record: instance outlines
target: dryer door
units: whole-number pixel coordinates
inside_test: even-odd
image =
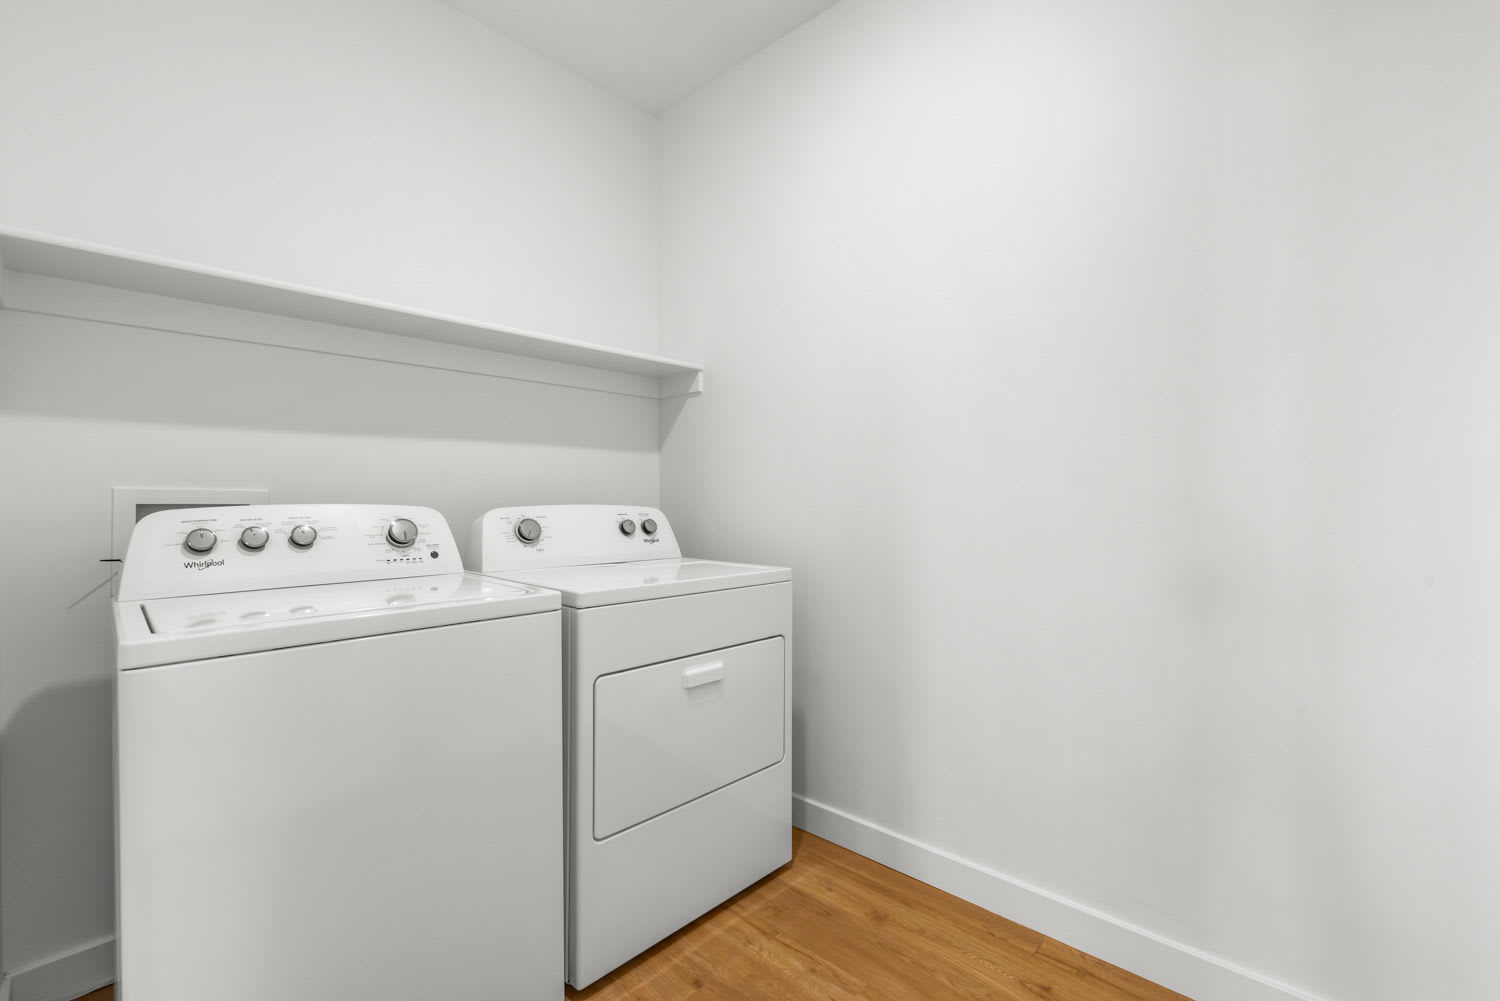
[[[785,746],[785,639],[773,638],[603,676],[594,685],[594,838],[601,840],[707,794],[782,760]]]

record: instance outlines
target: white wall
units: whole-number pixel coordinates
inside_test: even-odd
[[[664,349],[705,361],[712,390],[670,413],[662,455],[662,499],[688,549],[716,557],[785,562],[797,569],[797,790],[799,794],[1131,927],[1143,956],[1169,939],[1190,962],[1241,968],[1237,998],[1298,992],[1346,1001],[1500,997],[1500,966],[1487,959],[1500,929],[1499,839],[1500,693],[1500,440],[1500,298],[1492,266],[1500,256],[1500,8],[1476,2],[1247,4],[846,0],[666,114],[662,122]]]
[[[0,224],[414,308],[639,350],[655,350],[658,336],[654,119],[436,0],[132,0],[0,0]]]
[[[559,499],[589,503],[631,498],[653,505],[658,497],[657,406],[654,400],[10,311],[0,311],[0,508],[11,526],[0,593],[0,880],[5,890],[0,926],[6,970],[14,972],[114,933],[110,730],[113,654],[108,565],[96,561],[110,554],[111,486],[261,486],[273,502],[389,500],[437,507],[462,539],[487,507]]]

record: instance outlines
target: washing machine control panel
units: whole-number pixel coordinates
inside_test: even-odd
[[[457,545],[443,516],[431,508],[408,506],[341,505],[250,505],[182,509],[152,513],[136,524],[126,553],[119,591],[120,601],[453,573],[463,569]]]
[[[464,559],[470,569],[489,572],[662,559],[681,557],[681,550],[665,516],[659,509],[608,505],[560,505],[523,508],[495,508],[475,521]]]

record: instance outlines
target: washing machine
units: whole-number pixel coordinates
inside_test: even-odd
[[[564,989],[559,595],[466,573],[444,517],[430,509],[405,506],[260,505],[158,512],[139,522],[129,543],[114,611],[118,648],[115,722],[119,987],[121,1001],[325,1001],[329,998],[555,1001]]]
[[[789,569],[684,558],[667,518],[657,509],[575,505],[491,510],[475,522],[466,556],[468,567],[499,578],[562,593],[566,751],[568,982],[582,988],[791,859],[792,580]]]

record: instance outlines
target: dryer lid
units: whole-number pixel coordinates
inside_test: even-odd
[[[670,559],[554,568],[495,574],[506,579],[561,592],[564,606],[583,608],[670,597],[789,581],[792,573],[788,568],[691,559]]]

